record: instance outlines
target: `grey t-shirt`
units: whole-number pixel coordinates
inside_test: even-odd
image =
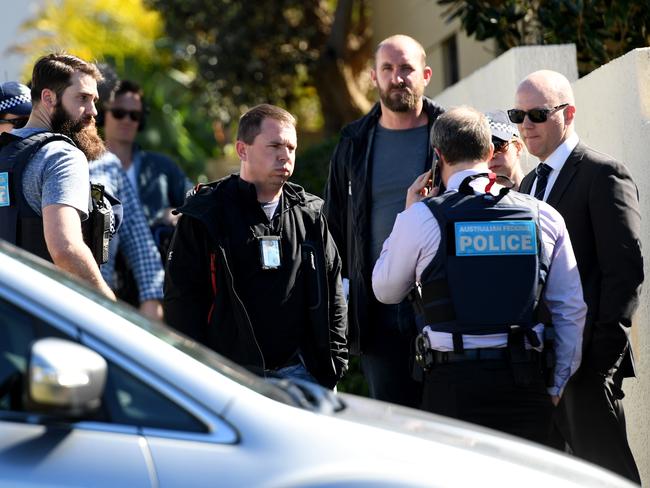
[[[278,206],[280,200],[279,198],[275,200],[270,202],[262,203],[260,204],[270,222],[272,220]]]
[[[419,175],[427,169],[428,137],[428,129],[427,125],[410,129],[402,130],[387,129],[377,125],[373,143],[372,156],[372,177],[371,194],[372,198],[371,215],[371,263],[375,262],[379,256],[385,239],[390,235],[397,214],[404,210],[407,189]]]
[[[83,153],[77,148],[64,141],[53,141],[40,148],[26,166],[23,175],[22,185],[25,198],[30,206],[38,215],[42,215],[42,209],[53,204],[61,204],[71,206],[77,210],[82,220],[88,219],[89,171],[87,159]],[[11,133],[21,137],[26,137],[45,130],[33,128],[14,129]]]

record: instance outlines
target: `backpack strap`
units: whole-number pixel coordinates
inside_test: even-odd
[[[16,157],[26,155],[28,160],[40,149],[45,145],[51,142],[59,140],[66,142],[74,147],[78,147],[69,137],[59,133],[47,132],[39,132],[23,138],[11,133],[3,133],[0,137],[0,149],[12,143],[15,143],[15,151],[13,151],[11,157],[16,158]]]

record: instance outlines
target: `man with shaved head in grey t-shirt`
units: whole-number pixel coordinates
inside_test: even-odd
[[[373,295],[370,278],[373,266],[392,227],[397,213],[404,209],[406,190],[415,178],[432,167],[433,153],[428,144],[428,134],[431,126],[443,109],[422,94],[433,73],[427,65],[424,48],[415,40],[405,35],[396,35],[382,41],[377,48],[371,78],[378,91],[380,100],[367,115],[345,127],[332,158],[326,194],[326,213],[331,231],[343,259],[343,277],[349,279],[349,342],[353,353],[361,354],[361,366],[369,385],[370,395],[374,398],[413,407],[420,407],[421,386],[411,378],[410,349],[415,333],[414,316],[408,301],[393,305],[380,304]]]

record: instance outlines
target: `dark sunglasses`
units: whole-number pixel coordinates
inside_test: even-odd
[[[494,153],[505,153],[508,149],[510,143],[511,142],[500,139],[492,138],[492,142],[494,146]]]
[[[5,123],[10,124],[15,128],[21,128],[25,126],[29,119],[28,117],[19,117],[21,118],[7,119],[0,119],[0,123]]]
[[[550,108],[537,108],[527,111],[516,109],[511,109],[507,111],[510,121],[516,124],[522,124],[527,114],[530,121],[534,123],[542,123],[546,122],[549,116],[566,107],[570,104],[566,103]]]
[[[114,118],[120,120],[124,118],[127,114],[131,120],[135,122],[142,120],[142,111],[132,110],[127,110],[119,108],[111,108],[109,110]]]

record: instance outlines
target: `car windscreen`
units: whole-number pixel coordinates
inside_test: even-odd
[[[102,295],[71,274],[63,272],[50,263],[35,256],[25,251],[0,240],[0,252],[15,260],[20,262],[99,304],[144,330],[214,370],[236,382],[270,398],[292,405],[297,405],[293,398],[281,388],[272,382],[268,382],[208,348],[184,336],[162,323],[153,321],[143,316],[134,308],[123,302],[115,302]]]

